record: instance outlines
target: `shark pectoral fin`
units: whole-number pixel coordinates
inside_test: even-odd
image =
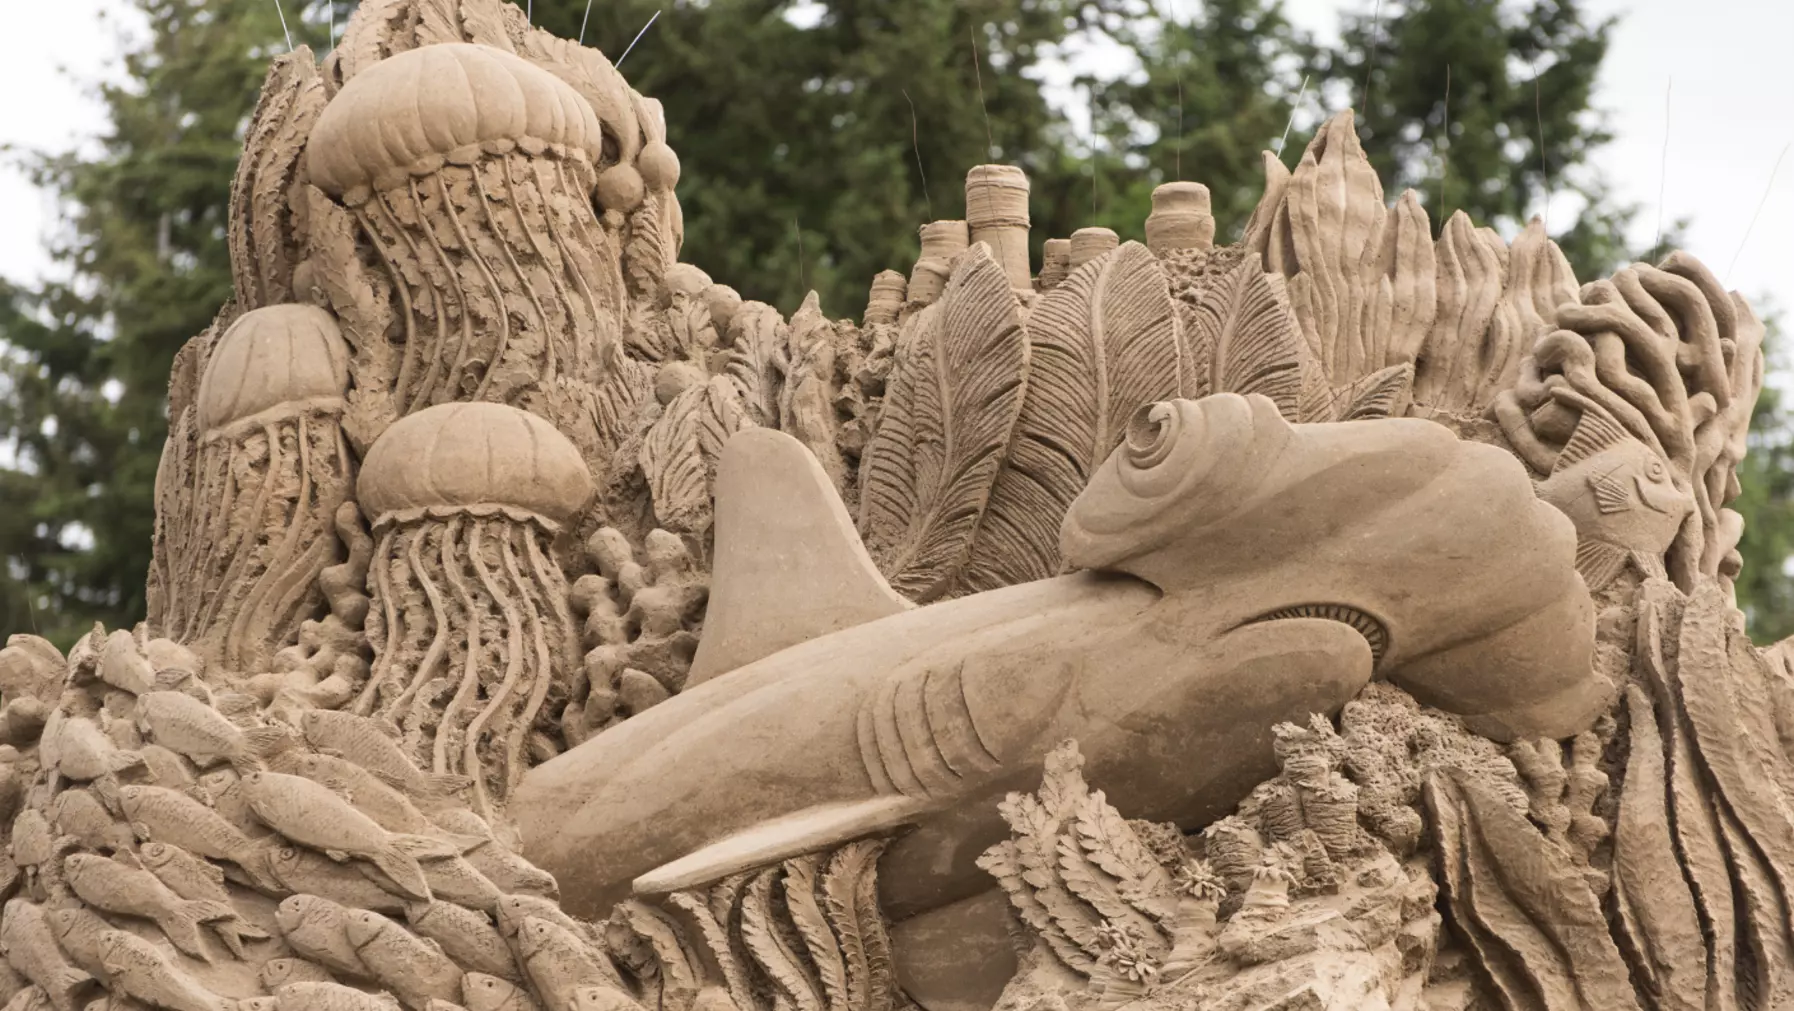
[[[699,850],[638,877],[631,886],[637,895],[657,895],[702,886],[733,874],[891,830],[915,819],[929,809],[927,802],[900,795],[882,795],[865,800],[817,806],[765,822],[708,845]]]
[[[809,450],[796,439],[772,429],[750,427],[730,438],[721,455],[716,482],[715,555],[705,632],[686,683],[688,688],[804,641],[901,612],[913,606],[889,586],[869,556],[832,482]]]

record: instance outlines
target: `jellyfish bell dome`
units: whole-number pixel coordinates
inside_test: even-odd
[[[592,106],[572,87],[553,74],[513,54],[484,45],[457,43],[424,46],[384,59],[351,78],[321,114],[308,142],[308,168],[312,181],[327,192],[356,204],[370,192],[391,189],[413,176],[429,174],[447,163],[471,163],[482,154],[503,153],[518,147],[528,154],[582,152],[594,167],[600,163],[604,137]]]
[[[195,404],[201,431],[215,430],[285,404],[332,399],[340,401],[347,387],[350,352],[333,317],[322,309],[307,305],[275,305],[248,312],[229,327],[213,349],[204,371]]]
[[[416,412],[392,424],[371,447],[358,478],[358,498],[363,511],[381,523],[410,516],[490,509],[542,519],[556,525],[566,523],[586,505],[595,490],[590,474],[575,445],[544,419],[521,409],[494,403],[447,403]]]

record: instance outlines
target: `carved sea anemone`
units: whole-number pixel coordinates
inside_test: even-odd
[[[349,208],[395,280],[404,331],[391,392],[399,414],[454,400],[517,401],[569,378],[593,384],[614,369],[620,350],[623,283],[617,242],[599,225],[592,194],[639,204],[643,183],[634,167],[621,179],[605,169],[617,157],[589,103],[561,79],[512,53],[474,44],[427,45],[383,60],[351,78],[323,111],[307,145],[311,182]]]
[[[163,635],[191,646],[206,659],[240,674],[258,671],[324,604],[317,576],[340,555],[332,518],[347,497],[354,474],[340,425],[348,376],[349,351],[331,315],[311,306],[279,305],[246,313],[225,332],[210,353],[193,407],[176,423],[198,433],[197,450],[189,457],[175,447],[190,444],[171,440],[158,475],[159,520],[155,563],[150,578],[150,625]]]
[[[360,505],[372,520],[377,544],[370,573],[368,636],[376,654],[369,680],[353,706],[358,713],[386,716],[403,727],[403,744],[434,773],[469,776],[481,814],[509,792],[526,770],[529,736],[552,723],[550,700],[564,701],[579,661],[566,581],[551,555],[551,541],[592,495],[592,480],[575,446],[545,421],[525,411],[494,403],[439,405],[397,421],[368,453],[358,484]]]

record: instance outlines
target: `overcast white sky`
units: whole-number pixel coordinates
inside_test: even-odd
[[[1595,13],[1622,16],[1597,94],[1597,104],[1610,112],[1618,140],[1600,153],[1599,163],[1622,197],[1646,205],[1636,240],[1648,244],[1655,228],[1660,189],[1665,219],[1690,218],[1687,245],[1735,288],[1754,298],[1767,296],[1794,312],[1794,152],[1784,159],[1772,187],[1767,184],[1778,155],[1794,136],[1794,0],[1584,0]],[[103,126],[90,84],[114,71],[120,16],[131,13],[125,0],[3,0],[8,14],[0,42],[0,143],[60,151],[91,137]],[[43,238],[54,222],[53,209],[16,170],[0,167],[0,276],[29,281],[47,270]],[[1334,26],[1341,0],[1285,0],[1297,23],[1324,33]],[[1672,75],[1665,164],[1665,91]],[[1172,10],[1188,10],[1200,0],[1168,0]],[[1761,213],[1739,251],[1760,201]]]

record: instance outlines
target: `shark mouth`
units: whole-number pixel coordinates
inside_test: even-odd
[[[1371,650],[1373,670],[1379,666],[1387,650],[1389,639],[1388,630],[1381,620],[1363,611],[1344,604],[1332,603],[1305,603],[1278,609],[1241,622],[1241,626],[1281,620],[1300,618],[1315,618],[1337,622],[1351,627],[1365,639]]]

